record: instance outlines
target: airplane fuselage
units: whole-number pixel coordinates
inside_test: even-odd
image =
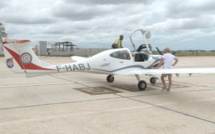
[[[83,61],[78,61],[73,63],[58,65],[53,67],[49,67],[56,70],[56,72],[78,72],[82,71],[89,72],[98,73],[111,74],[115,74],[115,73],[120,71],[124,71],[137,68],[145,69],[149,69],[156,65],[160,60],[161,59],[161,55],[147,55],[147,57],[146,59],[142,59],[142,61],[134,61],[137,60],[133,58],[129,49],[125,48],[120,48],[122,49],[117,49],[107,50],[100,53]]]

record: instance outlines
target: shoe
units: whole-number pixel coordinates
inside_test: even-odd
[[[166,89],[167,92],[170,92],[170,89]]]

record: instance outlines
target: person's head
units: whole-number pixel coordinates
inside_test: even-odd
[[[170,48],[166,47],[164,50],[165,53],[169,53],[170,52]]]
[[[123,38],[123,35],[120,35],[120,40],[123,40],[124,36]]]

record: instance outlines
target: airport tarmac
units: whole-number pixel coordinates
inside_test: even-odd
[[[160,79],[153,85],[149,83],[149,77],[145,76],[140,77],[148,82],[148,88],[144,91],[139,91],[137,87],[137,79],[133,76],[115,76],[115,81],[112,83],[106,83],[106,75],[100,74],[78,73],[62,73],[50,75],[31,78],[26,78],[24,74],[17,74],[12,72],[6,67],[4,57],[0,57],[0,133],[3,134],[83,134],[172,134],[215,134],[215,74],[195,74],[190,77],[188,74],[184,74],[179,77],[173,76],[173,84],[171,92],[161,92],[162,85]],[[193,67],[215,67],[215,57],[179,57],[179,62],[176,68]],[[70,57],[38,57],[42,60],[57,65],[71,62]]]

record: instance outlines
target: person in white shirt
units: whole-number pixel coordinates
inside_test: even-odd
[[[174,55],[170,53],[170,48],[165,48],[164,52],[166,53],[164,55],[163,53],[162,59],[156,68],[157,68],[161,67],[164,62],[164,69],[172,69],[174,65],[175,66],[178,62],[179,60]],[[170,91],[170,90],[172,83],[172,74],[162,74],[161,77],[162,82],[163,86],[162,91],[167,90],[165,91]],[[167,88],[165,80],[164,78],[167,77],[168,75],[169,84]],[[174,60],[174,64],[173,62]]]

